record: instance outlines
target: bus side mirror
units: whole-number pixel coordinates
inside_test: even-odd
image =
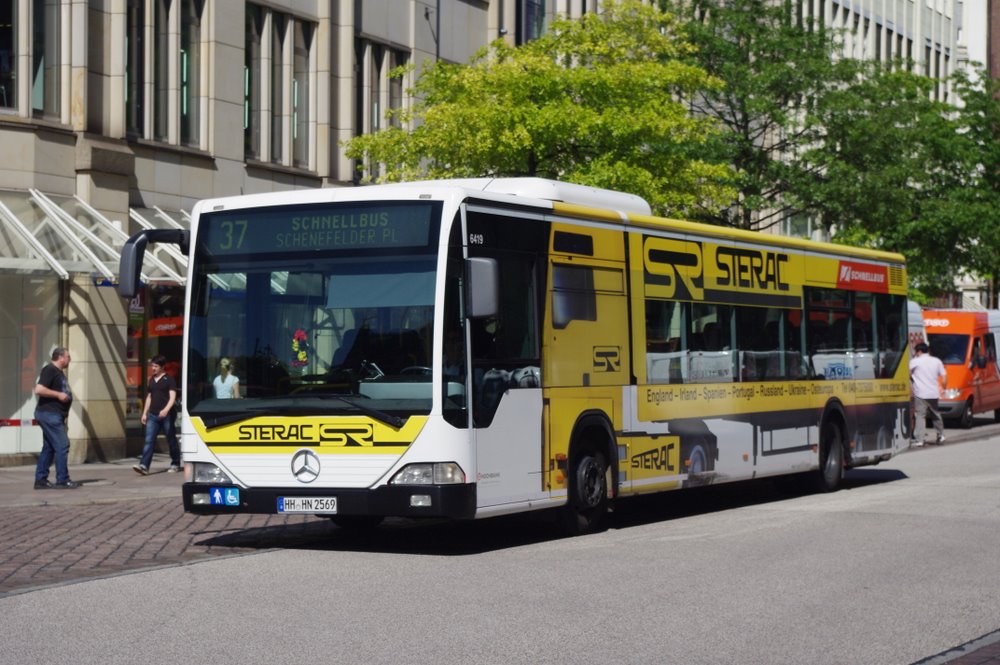
[[[124,298],[133,298],[138,290],[142,266],[146,247],[149,242],[161,242],[177,244],[183,253],[188,254],[190,235],[189,231],[172,229],[147,229],[132,236],[128,239],[122,249],[119,268],[118,292]]]
[[[466,260],[465,278],[466,282],[466,300],[467,306],[466,313],[469,318],[482,318],[496,316],[498,309],[498,265],[495,259],[479,257],[471,257]]]
[[[984,369],[987,365],[987,358],[981,355],[976,357],[975,361],[976,365],[980,369]]]

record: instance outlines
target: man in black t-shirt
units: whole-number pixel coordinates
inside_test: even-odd
[[[175,431],[175,407],[177,400],[177,390],[175,380],[165,372],[167,361],[164,356],[158,355],[151,359],[151,369],[153,374],[149,381],[141,422],[145,427],[145,441],[140,463],[132,467],[138,474],[147,475],[151,464],[157,435],[162,431],[167,439],[171,462],[168,472],[180,472],[180,450]]]
[[[43,368],[36,382],[34,392],[37,397],[35,419],[40,425],[43,435],[43,446],[37,461],[34,489],[77,489],[80,485],[69,478],[68,463],[69,442],[66,426],[66,422],[72,401],[72,394],[64,371],[69,365],[71,358],[67,349],[63,347],[56,347],[51,354],[51,362]],[[49,469],[54,460],[56,469],[56,484],[51,484],[48,479]]]

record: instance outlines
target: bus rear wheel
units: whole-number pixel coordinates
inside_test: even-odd
[[[842,428],[836,421],[829,420],[821,428],[819,469],[816,477],[816,487],[819,491],[828,492],[836,490],[842,481],[844,468],[844,450]]]
[[[604,525],[609,503],[609,483],[608,465],[605,455],[599,451],[592,449],[586,449],[574,456],[569,482],[569,495],[567,504],[563,510],[562,523],[565,531],[571,535],[577,535],[599,531]]]

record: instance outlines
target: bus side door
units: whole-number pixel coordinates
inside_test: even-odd
[[[573,426],[584,411],[603,414],[615,430],[621,430],[622,412],[622,386],[630,384],[629,334],[624,247],[624,233],[620,231],[554,224],[552,246],[549,262],[548,295],[543,331],[543,373],[548,403],[548,424],[546,454],[550,476],[549,487],[556,490],[565,487],[565,479],[560,471],[568,454]]]

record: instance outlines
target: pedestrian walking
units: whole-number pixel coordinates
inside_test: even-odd
[[[928,415],[932,419],[932,423],[937,433],[937,444],[945,442],[943,422],[938,406],[941,392],[947,385],[947,373],[940,359],[930,354],[928,345],[922,341],[914,347],[915,355],[911,360],[909,366],[915,417],[914,430],[911,445],[918,447],[924,445],[926,422]]]
[[[140,462],[132,467],[138,474],[147,475],[151,465],[156,439],[161,430],[167,440],[171,462],[167,472],[180,472],[180,450],[175,430],[175,408],[177,401],[177,388],[173,377],[166,373],[167,359],[162,355],[157,355],[150,360],[152,374],[147,387],[147,393],[140,421],[145,427],[145,440]]]
[[[69,442],[66,423],[73,397],[65,372],[71,360],[70,352],[64,347],[56,347],[51,353],[51,362],[44,366],[36,382],[34,393],[37,397],[37,402],[34,417],[41,427],[43,436],[43,445],[37,461],[34,485],[34,489],[75,489],[81,486],[69,478],[68,462]],[[52,484],[48,479],[49,469],[54,460],[56,470],[56,483]]]

